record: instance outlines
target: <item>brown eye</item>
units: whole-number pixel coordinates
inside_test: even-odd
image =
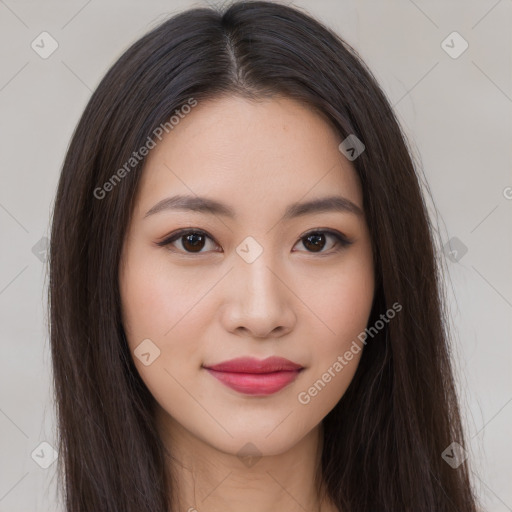
[[[206,242],[209,240],[213,241],[211,237],[205,233],[201,231],[185,230],[181,230],[161,242],[158,242],[157,245],[162,246],[174,246],[169,249],[176,252],[189,253],[197,253],[208,252],[203,250],[207,244]],[[180,241],[181,248],[174,245]]]
[[[205,236],[201,234],[197,233],[190,233],[192,234],[185,235],[181,237],[182,242],[182,246],[188,251],[193,252],[200,252],[204,246],[205,242]]]
[[[211,252],[212,250],[216,252],[223,252],[215,249],[219,247],[209,235],[199,230],[183,229],[176,232],[166,239],[156,244],[160,246],[169,246],[169,250],[180,253],[189,254],[198,254]],[[354,243],[338,232],[329,230],[317,230],[308,233],[299,239],[297,243],[302,242],[307,251],[305,252],[324,254],[334,253]],[[212,249],[207,249],[208,241],[212,242]],[[330,238],[332,243],[327,242]],[[176,244],[180,243],[181,247]],[[328,250],[324,250],[327,246]],[[335,249],[331,251],[328,249]]]
[[[313,231],[303,236],[299,241],[307,248],[307,252],[318,253],[329,253],[329,243],[326,241],[330,238],[335,241],[330,246],[331,249],[337,247],[337,251],[350,245],[352,242],[339,232],[323,230],[321,231]],[[328,249],[324,250],[327,245]],[[336,248],[335,250],[331,252],[336,252]]]
[[[322,233],[314,233],[308,235],[303,239],[303,243],[305,247],[314,252],[320,252],[324,247],[326,242],[325,240],[326,236]]]

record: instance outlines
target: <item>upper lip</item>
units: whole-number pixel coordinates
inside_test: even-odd
[[[295,371],[303,368],[302,366],[287,359],[275,356],[274,356],[261,360],[251,357],[242,357],[219,363],[214,365],[204,366],[205,368],[217,371],[237,373],[250,373],[254,374],[263,373],[269,373],[281,371]]]

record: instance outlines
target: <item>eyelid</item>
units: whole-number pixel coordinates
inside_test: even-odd
[[[320,233],[324,233],[329,234],[337,238],[339,238],[348,245],[352,244],[355,240],[351,239],[343,233],[337,230],[331,228],[319,227],[315,228],[309,229],[299,236],[298,241],[299,241],[307,235],[320,232]]]
[[[325,228],[320,227],[316,228],[308,229],[307,231],[300,235],[297,241],[294,246],[300,241],[308,235],[316,233],[320,233],[330,235],[335,238],[339,247],[338,247],[333,250],[316,252],[318,253],[307,251],[300,251],[310,255],[317,255],[320,257],[338,253],[342,250],[347,248],[354,243],[354,239],[351,239],[341,232],[337,230],[330,228]]]
[[[155,244],[161,246],[165,246],[169,245],[180,238],[182,236],[186,234],[198,234],[203,235],[211,239],[216,245],[220,245],[216,241],[214,237],[207,232],[201,229],[197,228],[183,228],[174,232],[167,237],[160,241]],[[200,252],[198,253],[189,253],[182,251],[174,251],[184,254],[205,254]]]
[[[317,254],[321,256],[334,253],[353,244],[354,240],[350,239],[341,232],[338,231],[331,228],[325,228],[320,227],[309,229],[299,236],[294,246],[309,234],[320,233],[330,235],[335,238],[338,243],[341,247],[332,251],[321,251],[317,253],[306,251],[307,254],[313,255]],[[211,239],[216,245],[220,246],[213,236],[203,229],[190,227],[177,230],[167,237],[155,244],[159,246],[165,246],[169,245],[177,240],[182,236],[186,234],[198,234],[203,235]],[[184,251],[176,250],[176,253],[188,255],[195,255],[206,254],[211,251],[193,253]]]

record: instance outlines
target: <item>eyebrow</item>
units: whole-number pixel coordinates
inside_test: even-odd
[[[176,195],[164,199],[155,204],[145,215],[144,218],[163,211],[172,210],[184,210],[217,215],[231,218],[235,218],[235,211],[227,205],[218,201],[205,197],[182,195]],[[293,203],[287,207],[282,219],[286,220],[314,213],[329,212],[333,211],[345,213],[351,213],[360,216],[364,215],[362,209],[357,205],[345,197],[339,196],[328,196],[326,197],[312,200],[305,202],[299,202]]]

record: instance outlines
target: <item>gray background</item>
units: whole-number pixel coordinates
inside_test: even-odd
[[[512,413],[511,353],[512,283],[510,265],[512,258],[512,187],[510,143],[512,128],[511,38],[512,0],[454,1],[450,2],[417,0],[373,1],[298,0],[294,2],[325,22],[355,47],[373,71],[396,110],[431,189],[438,217],[440,246],[451,240],[458,256],[444,254],[440,259],[446,270],[446,292],[453,320],[455,362],[468,436],[467,450],[477,490],[486,510],[493,512],[512,511],[512,444],[510,440]],[[93,89],[125,48],[169,14],[207,2],[91,0],[44,1],[0,0],[0,58],[1,159],[0,220],[2,240],[0,280],[0,384],[0,512],[55,511],[55,463],[44,470],[32,457],[48,460],[50,449],[41,442],[54,443],[54,415],[51,390],[51,371],[45,309],[46,281],[44,238],[49,236],[49,217],[62,161],[73,129]],[[44,60],[30,45],[45,30],[59,43],[56,51]],[[470,44],[458,58],[452,58],[441,43],[455,30]],[[452,54],[462,48],[460,41],[448,39]]]

